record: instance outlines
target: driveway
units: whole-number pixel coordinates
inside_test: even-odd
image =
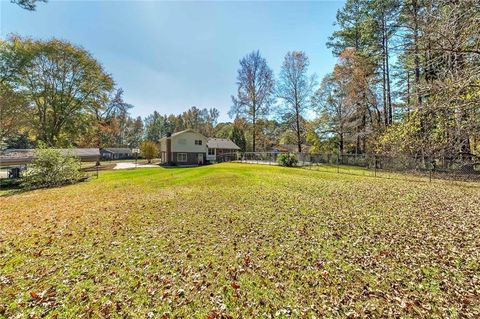
[[[124,169],[141,168],[156,167],[160,167],[158,165],[148,164],[140,165],[142,164],[128,163],[117,163],[114,169]]]

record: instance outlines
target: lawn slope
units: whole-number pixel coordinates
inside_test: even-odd
[[[177,317],[217,318],[226,317],[367,317],[480,317],[480,188],[472,184],[431,183],[357,176],[245,164],[219,164],[200,168],[168,169],[159,168],[101,172],[99,179],[60,188],[34,191],[0,197],[0,315],[7,318],[23,315],[63,318],[90,317],[172,318]]]

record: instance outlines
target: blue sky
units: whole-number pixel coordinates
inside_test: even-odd
[[[11,33],[45,39],[53,37],[67,40],[90,51],[113,77],[118,87],[122,87],[125,92],[125,100],[135,106],[131,115],[145,116],[156,110],[162,113],[180,113],[191,106],[204,107],[216,107],[221,111],[221,121],[229,120],[227,113],[231,105],[231,95],[236,92],[236,74],[239,59],[247,53],[259,49],[277,76],[284,56],[290,50],[304,50],[311,60],[311,71],[320,77],[331,71],[336,61],[325,44],[333,29],[336,11],[343,6],[343,1],[287,2],[175,2],[141,1],[50,1],[46,4],[40,3],[35,12],[26,11],[6,0],[0,0],[0,33],[3,39]]]

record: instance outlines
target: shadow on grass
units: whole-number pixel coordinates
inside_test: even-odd
[[[0,197],[4,197],[9,196],[20,193],[25,191],[20,185],[22,180],[18,179],[0,179]]]
[[[323,164],[321,165],[316,165],[303,168],[325,173],[340,174],[381,179],[394,180],[399,180],[411,182],[429,183],[436,182],[447,182],[453,184],[457,184],[468,185],[475,188],[480,187],[480,177],[473,175],[443,174],[435,171],[431,176],[428,171],[423,172],[407,171],[399,171],[383,169],[378,169],[376,170],[363,167],[358,167],[342,165],[339,166],[327,164]]]
[[[0,179],[0,197],[9,197],[15,195],[21,194],[36,190],[43,189],[48,189],[59,188],[80,183],[88,181],[92,177],[86,177],[77,181],[63,184],[59,185],[40,187],[32,188],[23,188],[21,185],[21,179]]]

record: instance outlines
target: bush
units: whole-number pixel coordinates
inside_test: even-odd
[[[152,162],[150,161],[158,155],[158,148],[156,144],[154,142],[150,141],[145,141],[141,143],[140,148],[141,153],[142,157],[148,160],[148,164]]]
[[[292,167],[296,165],[298,162],[297,156],[295,154],[291,153],[283,153],[285,154],[280,154],[277,159],[277,162],[282,166],[288,167]]]
[[[22,187],[29,189],[48,187],[52,187],[70,184],[80,181],[86,177],[84,173],[80,171],[81,165],[80,160],[71,154],[69,153],[62,153],[60,150],[44,148],[35,149],[35,158],[23,175]]]

